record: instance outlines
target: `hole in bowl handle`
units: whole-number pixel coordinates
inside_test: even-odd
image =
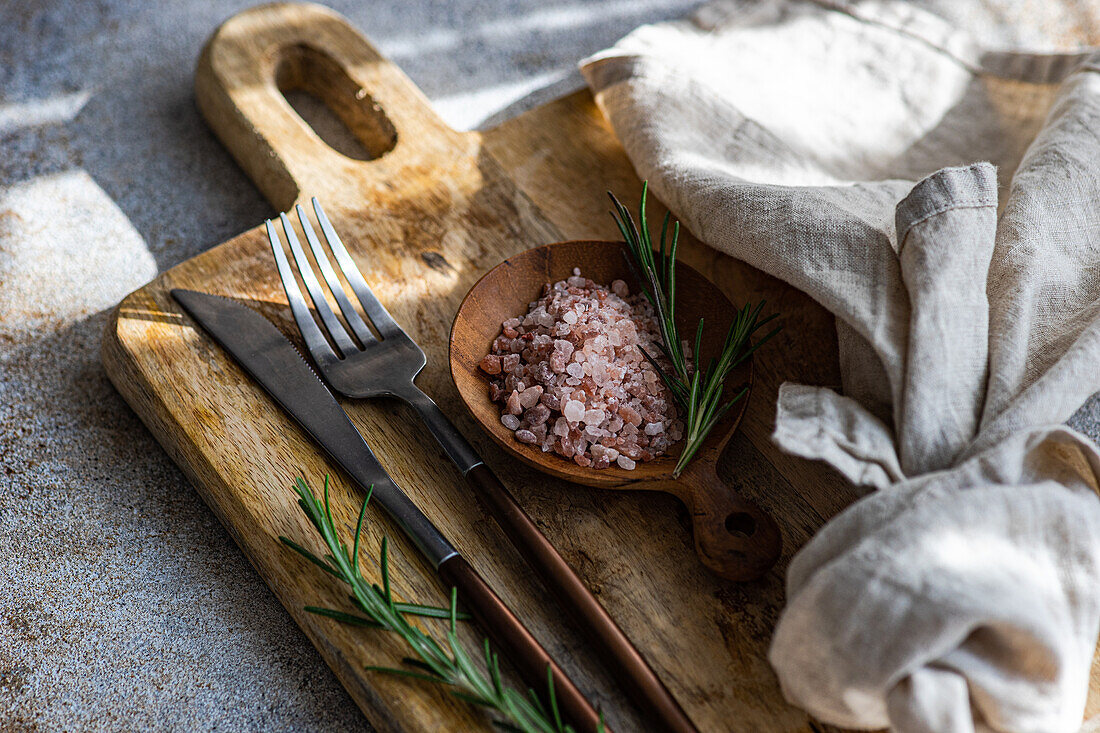
[[[782,543],[779,530],[773,519],[754,503],[744,498],[718,477],[713,464],[702,460],[689,465],[678,481],[677,493],[688,507],[692,515],[694,539],[697,553],[704,564],[718,574],[731,580],[744,581],[756,579],[768,571],[778,559]]]
[[[297,201],[316,195],[328,204],[350,196],[362,198],[366,166],[380,187],[402,178],[403,171],[422,170],[433,161],[447,161],[462,136],[442,123],[415,85],[377,50],[342,16],[318,4],[267,4],[239,13],[218,27],[200,54],[195,79],[196,101],[206,120],[252,180],[278,210],[287,210]],[[333,149],[299,116],[282,92],[299,88],[313,95],[331,109],[368,150],[370,160],[353,159]]]

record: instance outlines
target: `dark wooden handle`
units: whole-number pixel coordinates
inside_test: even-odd
[[[722,576],[737,581],[755,580],[769,570],[779,558],[782,544],[780,532],[773,519],[754,503],[741,496],[717,476],[714,464],[708,461],[697,460],[689,465],[670,491],[677,493],[691,511],[697,553],[707,567]]]
[[[466,478],[477,490],[491,514],[515,546],[540,575],[548,588],[552,590],[577,623],[588,632],[601,658],[621,683],[634,702],[650,716],[653,728],[681,733],[693,733],[697,730],[674,698],[627,637],[590,591],[518,504],[499,479],[488,467],[483,464],[470,470]]]
[[[455,587],[463,605],[474,617],[498,650],[513,663],[526,683],[544,698],[547,687],[547,669],[552,670],[555,694],[559,708],[567,720],[577,729],[589,733],[597,733],[599,726],[599,715],[577,688],[534,637],[464,558],[456,555],[438,566],[438,574],[445,584]]]

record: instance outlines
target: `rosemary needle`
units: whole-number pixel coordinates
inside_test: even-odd
[[[334,609],[306,606],[306,611],[352,625],[377,629],[397,634],[407,643],[415,655],[402,659],[405,668],[367,666],[368,670],[407,677],[448,686],[455,697],[497,713],[494,725],[504,730],[525,733],[574,733],[574,729],[561,719],[554,691],[551,670],[547,668],[547,710],[533,689],[523,694],[503,683],[498,655],[492,651],[488,638],[483,641],[483,661],[477,664],[459,643],[456,622],[470,618],[457,610],[457,589],[452,587],[449,606],[442,607],[396,602],[392,595],[388,542],[383,536],[379,557],[382,586],[368,582],[361,573],[359,562],[360,542],[371,490],[362,503],[351,550],[341,541],[331,511],[329,497],[329,478],[326,474],[322,503],[301,477],[296,479],[295,488],[300,506],[324,542],[327,552],[323,559],[287,537],[279,537],[282,543],[346,584],[351,590],[350,600],[360,614],[354,614]],[[446,645],[408,621],[407,615],[447,620]]]
[[[679,222],[673,222],[671,238],[667,240],[671,215],[666,211],[656,253],[646,217],[648,182],[643,182],[637,225],[628,209],[609,191],[613,207],[612,215],[630,252],[630,263],[643,286],[647,298],[654,307],[661,338],[659,345],[672,369],[664,369],[652,355],[642,350],[685,414],[684,447],[672,474],[677,478],[695,455],[714,426],[748,390],[742,389],[723,405],[722,398],[727,376],[757,349],[779,332],[779,326],[752,342],[754,333],[778,316],[773,314],[761,319],[760,315],[765,303],[747,304],[735,314],[719,355],[711,360],[704,371],[694,367],[686,356],[675,318],[676,292],[676,256],[680,229]],[[700,318],[696,329],[693,356],[700,361],[704,320]]]

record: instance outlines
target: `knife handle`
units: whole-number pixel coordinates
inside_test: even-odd
[[[547,668],[552,671],[556,701],[565,718],[579,730],[588,733],[598,733],[600,716],[583,695],[520,621],[462,556],[456,554],[439,565],[437,572],[444,583],[456,588],[462,604],[472,615],[499,651],[514,664],[524,681],[544,699],[547,688]]]
[[[624,633],[591,592],[519,505],[497,476],[483,463],[467,472],[466,477],[510,540],[539,573],[547,586],[589,635],[605,665],[612,670],[631,698],[649,717],[650,722],[657,729],[679,733],[697,733],[697,729],[671,694]]]

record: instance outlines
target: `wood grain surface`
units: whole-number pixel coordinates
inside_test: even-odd
[[[760,580],[738,584],[709,573],[693,552],[690,516],[677,500],[655,492],[606,492],[550,478],[501,453],[464,410],[447,370],[447,332],[463,295],[489,267],[529,247],[563,239],[614,239],[617,235],[607,210],[605,190],[635,201],[641,184],[587,92],[578,92],[482,133],[458,133],[444,126],[412,84],[337,15],[314,5],[272,5],[248,11],[223,25],[203,53],[196,77],[197,101],[212,127],[259,188],[279,210],[317,194],[380,299],[427,353],[428,365],[418,382],[468,435],[550,539],[595,591],[702,731],[819,731],[824,728],[784,701],[766,658],[769,637],[783,602],[783,571],[792,553],[856,495],[829,468],[780,453],[770,442],[777,388],[782,381],[839,384],[833,320],[806,296],[689,238],[681,246],[681,259],[717,283],[735,304],[767,297],[770,309],[782,312],[784,331],[756,357],[756,381],[740,427],[717,465],[722,478],[778,519],[785,541],[780,563]],[[278,544],[280,534],[320,549],[290,490],[294,476],[303,475],[316,487],[333,468],[303,433],[178,308],[167,292],[176,286],[221,294],[255,307],[295,340],[293,322],[259,226],[161,275],[120,303],[106,330],[102,357],[113,382],[185,473],[378,730],[387,731],[490,730],[484,715],[431,686],[365,672],[364,664],[395,664],[404,651],[394,639],[303,613],[306,603],[346,609],[345,595],[330,578]],[[466,555],[620,731],[647,729],[493,524],[485,520],[459,476],[407,409],[390,400],[342,402],[386,468]],[[375,511],[366,532],[368,577],[381,535],[390,535],[395,595],[407,601],[442,602],[444,590],[396,527]],[[280,91],[303,88],[326,102],[354,132],[373,160],[354,160],[329,149],[292,110]],[[351,532],[360,495],[338,471],[333,494],[337,522]],[[1097,709],[1095,666],[1089,712]],[[476,629],[466,629],[465,641],[475,643]]]

